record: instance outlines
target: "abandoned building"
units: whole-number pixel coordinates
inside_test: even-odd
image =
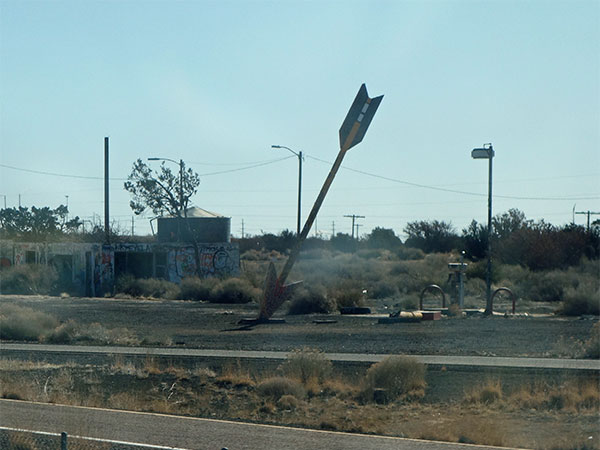
[[[57,271],[61,285],[72,286],[73,291],[85,296],[97,296],[113,291],[115,281],[119,276],[130,274],[138,278],[159,278],[178,283],[185,277],[197,275],[202,277],[239,275],[240,267],[239,246],[230,241],[230,218],[196,208],[191,208],[186,211],[187,217],[177,217],[159,218],[157,222],[157,242],[147,243],[30,243],[0,240],[0,267],[24,264],[41,264],[52,265]]]

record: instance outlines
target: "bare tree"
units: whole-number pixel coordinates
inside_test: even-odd
[[[191,196],[195,194],[200,183],[199,175],[190,168],[186,170],[183,161],[181,161],[180,172],[175,174],[163,161],[158,171],[154,171],[139,158],[133,165],[132,171],[124,185],[125,190],[131,193],[132,199],[129,205],[137,216],[149,208],[157,216],[168,214],[175,216],[184,216],[190,200]]]

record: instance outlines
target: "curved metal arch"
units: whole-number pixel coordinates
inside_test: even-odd
[[[420,297],[420,301],[419,306],[422,311],[423,307],[423,299],[424,293],[428,290],[433,289],[431,290],[439,291],[442,295],[442,308],[445,308],[446,302],[446,298],[445,294],[443,290],[440,286],[433,284],[425,287],[421,292]]]
[[[507,292],[508,292],[511,297],[512,303],[512,314],[515,314],[516,298],[515,294],[512,291],[512,290],[506,287],[501,287],[496,289],[493,293],[491,297],[491,302],[492,310],[493,312],[493,301],[496,295],[497,294],[502,291]]]

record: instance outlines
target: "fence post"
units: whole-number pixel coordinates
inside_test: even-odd
[[[67,450],[67,433],[65,432],[61,432],[61,450]]]

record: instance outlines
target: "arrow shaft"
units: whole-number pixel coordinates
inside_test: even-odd
[[[356,132],[353,128],[354,133],[351,132],[343,147],[340,151],[325,181],[313,206],[302,230],[278,279],[278,284],[283,286],[298,256],[303,243],[308,235],[326,195],[340,167],[346,152],[346,145],[351,142]]]

